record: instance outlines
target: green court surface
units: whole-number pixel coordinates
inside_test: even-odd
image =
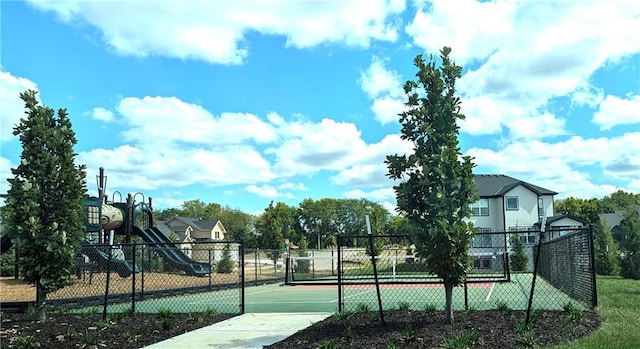
[[[296,312],[337,312],[339,308],[338,285],[289,286],[277,284],[254,286],[245,288],[245,313]],[[532,278],[532,274],[512,274],[510,282],[469,283],[467,289],[466,301],[468,309],[483,310],[504,307],[514,310],[525,310],[528,304]],[[136,312],[156,312],[161,309],[167,309],[176,312],[195,312],[209,310],[226,313],[240,313],[241,295],[238,289],[233,289],[187,295],[136,301]],[[382,284],[380,290],[383,308],[392,309],[402,306],[417,310],[428,308],[444,309],[445,297],[443,286],[438,284]],[[352,311],[365,307],[373,311],[378,308],[377,291],[375,285],[358,284],[345,286],[342,291],[344,306],[343,310]],[[568,302],[582,308],[581,304],[573,300],[567,295],[546,283],[543,279],[537,278],[533,302],[533,309],[562,309]],[[465,287],[455,287],[453,294],[454,310],[465,310]],[[123,311],[130,308],[130,303],[109,306],[109,312]]]

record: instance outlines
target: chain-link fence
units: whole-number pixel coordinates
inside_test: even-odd
[[[540,232],[523,231],[497,232],[478,232],[469,250],[469,257],[472,267],[465,282],[453,288],[452,306],[456,310],[478,310],[497,309],[528,310],[527,315],[533,309],[561,310],[569,304],[580,309],[594,308],[596,296],[592,238],[589,229],[566,229],[549,232],[547,239],[540,240]],[[416,255],[413,245],[389,244],[390,236],[349,236],[350,241],[354,239],[371,240],[376,257],[371,256],[371,248],[349,248],[339,247],[337,253],[337,275],[333,279],[338,283],[339,311],[352,311],[377,308],[390,309],[406,308],[418,310],[443,309],[445,304],[445,293],[441,278],[427,272],[427,265]],[[538,245],[541,250],[539,259],[535,258]],[[328,282],[329,276],[322,279]],[[363,242],[357,246],[367,245]]]
[[[213,311],[220,313],[240,314],[244,312],[244,283],[245,269],[243,243],[236,241],[219,242],[159,243],[104,245],[85,243],[77,254],[73,280],[71,285],[48,295],[47,303],[57,308],[64,308],[82,311],[103,310],[106,305],[106,312],[118,312],[129,310],[136,312],[157,312],[162,309],[177,312],[190,312]]]

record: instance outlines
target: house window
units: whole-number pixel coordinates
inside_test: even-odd
[[[519,208],[518,197],[516,196],[512,196],[510,197],[506,197],[506,209],[509,210],[518,210]]]
[[[523,232],[516,234],[524,244],[531,245],[536,244],[538,240],[539,232],[536,227],[526,227],[516,226],[512,226],[508,228],[510,232]]]
[[[215,235],[215,239],[218,240],[220,239],[220,232],[217,232],[216,230]]]
[[[473,265],[474,269],[491,269],[491,258],[477,258],[473,260]]]
[[[524,233],[520,234],[520,238],[523,243],[525,244],[532,245],[536,244],[537,240],[537,232],[527,232],[529,233]]]
[[[539,219],[541,219],[543,218],[545,214],[544,205],[544,201],[542,197],[539,197],[538,200],[538,213]]]
[[[491,232],[491,228],[478,228],[476,235],[472,243],[472,247],[477,248],[488,248],[492,247],[492,235],[488,234],[486,234]]]
[[[489,206],[488,199],[484,198],[486,199],[481,199],[474,203],[469,205],[469,209],[471,210],[471,215],[476,216],[488,216],[489,214]]]

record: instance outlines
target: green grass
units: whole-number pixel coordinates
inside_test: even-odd
[[[640,281],[636,280],[623,279],[616,277],[598,276],[597,281],[599,307],[598,311],[603,320],[602,327],[590,335],[570,343],[554,347],[554,349],[637,349],[640,342]]]

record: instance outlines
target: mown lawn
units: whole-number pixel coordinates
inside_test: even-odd
[[[640,281],[624,279],[618,277],[598,276],[597,283],[599,302],[598,311],[603,320],[602,327],[590,335],[573,342],[554,347],[554,349],[640,349]]]

